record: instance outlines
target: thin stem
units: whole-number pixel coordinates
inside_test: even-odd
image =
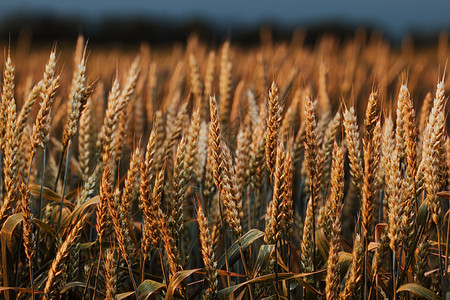
[[[41,175],[40,198],[39,196],[39,208],[37,217],[40,221],[43,208],[43,196],[44,184],[45,176],[46,156],[46,149],[47,145],[45,143],[43,150],[43,157]],[[40,233],[40,229],[38,226],[36,234],[36,240],[38,244],[40,241],[39,237]],[[29,179],[31,174],[33,158],[32,156],[30,164],[29,176],[28,181]],[[38,255],[36,255],[36,264],[38,260]],[[28,187],[28,182],[27,185]]]
[[[392,266],[392,272],[393,288],[394,298],[392,299],[396,300],[397,298],[396,278],[395,274],[396,260],[395,261],[396,255],[396,250],[393,251]]]
[[[4,198],[3,189],[3,151],[0,146],[0,196],[2,200]]]
[[[403,242],[400,249],[400,251],[398,261],[398,266],[396,272],[396,280],[397,284],[399,281],[398,281],[400,270],[401,269],[400,266],[402,259],[402,255],[404,250],[403,247],[404,247]]]
[[[248,280],[250,279],[248,273],[247,265],[242,249],[241,244],[241,240],[239,236],[238,240],[238,244],[240,253],[243,266],[245,275],[246,276],[246,280]],[[247,285],[247,286],[249,293],[250,300],[254,299],[252,297],[252,295],[251,290],[249,285]]]
[[[64,156],[66,148],[67,147],[64,147],[62,152],[61,155],[58,170],[56,178],[54,187],[54,191],[56,192],[60,175],[61,175],[62,165],[64,160]],[[70,145],[70,140],[69,143]]]
[[[38,219],[40,219],[42,210],[43,210],[43,192],[45,175],[46,157],[47,146],[45,145],[44,144],[43,153],[43,158],[41,174],[41,186],[40,191],[39,204]],[[30,164],[30,174],[31,172],[32,161]]]
[[[145,255],[141,253],[140,256],[141,273],[141,284],[145,279],[145,267],[146,259],[146,255]]]
[[[96,299],[95,298],[97,287],[98,280],[99,274],[100,265],[102,257],[102,243],[99,239],[99,256],[98,260],[96,273],[94,287],[94,293],[92,299]]]
[[[139,295],[137,290],[137,286],[135,281],[131,267],[131,263],[130,265],[129,260],[127,256],[126,260],[126,264],[127,262],[128,269],[132,282],[134,290],[136,297],[137,300],[139,299]]]
[[[61,202],[59,212],[59,216],[57,230],[58,233],[61,225],[62,217],[62,212],[64,204],[65,193],[67,178],[69,167],[70,157],[71,139],[69,139],[67,147],[67,151],[65,167],[63,182],[63,186],[62,193]],[[57,185],[56,183],[55,187]]]
[[[450,216],[448,213],[447,216],[447,229],[446,242],[445,259],[444,271],[445,277],[445,282],[448,282],[448,263],[449,245],[450,225]]]
[[[288,251],[287,249],[288,255],[287,257],[288,269],[289,274],[291,271],[291,252],[290,241],[287,241],[287,243]],[[290,287],[290,280],[287,280],[287,284],[288,300],[292,299],[291,298]]]
[[[85,288],[84,290],[82,299],[84,300],[86,297],[88,289],[89,283],[90,280],[93,272],[94,264],[95,263],[92,263],[90,268],[88,276],[86,282]]]
[[[446,295],[447,290],[447,286],[445,281],[444,278],[444,273],[442,264],[442,260],[441,253],[442,255],[441,242],[441,236],[439,226],[436,222],[437,235],[438,241],[438,252],[439,268],[441,279],[441,280],[443,295]]]
[[[232,286],[231,285],[231,281],[229,273],[229,270],[228,259],[226,243],[224,245],[225,252],[224,250],[225,260],[225,262],[227,274],[227,279],[228,287]],[[220,190],[219,192],[219,204],[220,222],[222,230],[223,231],[224,229],[223,220],[222,201],[220,195]],[[227,239],[224,239],[224,243],[225,241]]]
[[[160,249],[161,248],[157,248],[159,254],[161,267],[163,275],[164,280],[165,280],[167,286],[169,283],[169,281],[166,274],[164,266],[163,258],[162,253]]]
[[[313,240],[313,270],[314,274],[313,276],[315,285],[317,284],[316,277],[316,237],[315,230],[316,232],[315,215],[315,201],[313,197],[312,200],[312,222]],[[311,192],[311,196],[313,196],[313,192]]]
[[[29,262],[29,266],[30,280],[32,292],[32,299],[35,300],[35,295],[34,282],[34,278],[32,265],[32,261],[30,258]]]
[[[368,254],[368,250],[367,252],[368,246],[368,241],[366,236],[364,239],[364,270],[363,274],[364,278],[364,287],[363,289],[364,299],[367,299],[367,270]]]
[[[144,280],[145,278],[145,274],[144,265],[145,267],[146,254],[143,253],[144,250],[141,246],[140,253],[140,260],[141,278],[141,284]],[[142,218],[141,223],[141,232],[144,232],[144,218]]]
[[[278,290],[279,281],[278,274],[278,249],[277,251],[278,243],[278,237],[276,237],[275,242],[274,252],[275,254],[275,269],[274,267],[275,275],[275,291],[278,299],[280,298]]]

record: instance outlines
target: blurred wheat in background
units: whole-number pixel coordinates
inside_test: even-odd
[[[450,139],[447,132],[448,99],[447,60],[449,51],[444,37],[438,46],[415,48],[411,43],[397,51],[377,35],[359,31],[347,40],[324,34],[314,45],[304,44],[304,32],[297,31],[290,41],[275,42],[263,35],[262,43],[245,48],[228,40],[217,47],[208,45],[192,34],[184,45],[175,45],[170,49],[145,45],[133,50],[94,48],[79,37],[75,48],[32,49],[27,56],[18,49],[4,52],[0,113],[1,165],[0,249],[1,299],[122,299],[126,298],[155,299],[441,299],[449,289],[449,235]]]

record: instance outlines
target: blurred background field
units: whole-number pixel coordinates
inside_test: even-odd
[[[204,0],[186,1],[178,0],[162,1],[130,0],[95,1],[83,0],[77,1],[29,0],[3,0],[0,4],[0,38],[4,40],[31,37],[33,41],[73,41],[80,33],[93,42],[139,42],[144,40],[154,43],[171,43],[175,41],[186,41],[186,37],[194,30],[210,42],[221,43],[226,37],[245,43],[253,43],[259,40],[259,30],[263,25],[273,28],[275,38],[280,39],[290,37],[294,29],[303,28],[308,29],[307,41],[312,42],[317,35],[326,32],[332,32],[341,36],[349,35],[358,28],[378,31],[393,44],[398,45],[407,37],[413,36],[416,43],[436,42],[440,32],[450,29],[450,20],[448,16],[450,5],[449,1],[431,0],[366,1],[348,0],[342,1],[324,0],[303,2],[286,0],[278,1],[208,1]]]

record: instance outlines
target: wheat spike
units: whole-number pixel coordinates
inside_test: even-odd
[[[149,211],[147,214],[150,217],[145,219],[146,228],[144,228],[144,232],[149,238],[153,247],[157,248],[161,239],[161,231],[159,219],[159,215],[160,205],[162,198],[163,194],[165,166],[158,171],[152,194],[153,201]]]
[[[395,148],[394,152],[390,154],[389,161],[389,179],[386,183],[389,187],[390,194],[389,197],[389,211],[388,218],[389,230],[388,234],[390,241],[390,246],[392,251],[396,250],[399,244],[401,236],[400,226],[399,221],[401,218],[403,211],[401,200],[401,185],[402,183],[400,165],[400,159],[399,154],[397,148]]]
[[[225,208],[225,218],[234,234],[237,238],[241,237],[243,233],[242,226],[242,200],[239,193],[237,184],[236,179],[236,175],[234,171],[234,167],[232,163],[231,153],[226,145],[223,145],[222,152],[223,161],[222,159],[223,166],[222,183],[219,190],[223,204]]]
[[[430,242],[428,239],[428,234],[424,234],[424,235],[415,252],[417,257],[416,262],[413,269],[414,278],[414,282],[423,285],[425,282],[425,273],[429,262],[428,257],[430,253],[430,246],[431,248]]]
[[[286,190],[285,191],[286,183],[286,175],[284,165],[286,155],[283,144],[280,140],[277,149],[277,155],[275,168],[274,175],[274,183],[272,199],[270,203],[270,228],[268,232],[266,228],[266,233],[265,240],[266,244],[274,244],[279,238],[279,234],[281,230],[282,222],[282,207],[285,196]]]
[[[362,205],[361,209],[364,247],[366,247],[372,232],[372,224],[373,216],[372,216],[374,204],[374,196],[377,184],[376,172],[378,168],[380,145],[379,135],[381,125],[380,124],[377,106],[377,93],[371,93],[366,113],[365,122],[365,132],[363,142],[364,160],[364,164],[362,194]]]
[[[101,244],[105,236],[105,232],[107,229],[109,221],[108,210],[108,204],[113,196],[112,193],[112,176],[108,165],[106,165],[102,173],[100,185],[99,203],[97,204],[96,219],[97,217],[96,225],[96,229],[98,237],[97,238],[99,243]]]
[[[158,219],[157,220],[162,239],[169,263],[170,271],[172,277],[179,271],[183,269],[181,262],[181,258],[180,256],[179,249],[177,246],[177,242],[174,238],[170,233],[168,227],[168,223],[167,216],[159,209]]]
[[[124,217],[124,209],[121,204],[120,199],[120,191],[117,187],[114,192],[112,197],[109,197],[108,207],[108,211],[111,218],[116,235],[119,247],[120,252],[127,265],[131,264],[130,263],[129,253],[128,253],[127,249],[129,249],[130,242],[129,229],[127,226],[126,221]]]
[[[27,120],[31,112],[33,106],[36,101],[40,95],[43,83],[44,82],[40,81],[34,85],[30,92],[29,92],[25,102],[17,118],[17,125],[18,139],[22,140],[23,131],[26,125]]]
[[[340,276],[339,272],[340,270],[338,262],[339,258],[338,253],[340,249],[341,217],[343,203],[342,203],[344,192],[344,170],[343,151],[335,142],[333,149],[332,176],[331,174],[331,191],[330,195],[332,222],[330,233],[330,246],[327,264],[326,289],[326,299],[335,299],[339,298],[339,292]]]
[[[361,243],[359,234],[355,234],[353,249],[352,256],[352,261],[351,270],[348,276],[345,286],[344,290],[340,293],[340,299],[352,299],[358,296],[361,285],[361,283],[363,268],[363,249]]]
[[[93,125],[91,120],[91,116],[93,108],[93,100],[90,96],[86,102],[85,108],[82,113],[80,117],[79,139],[78,148],[79,156],[78,160],[80,164],[80,168],[82,172],[81,176],[83,181],[85,182],[89,179],[91,156],[91,148]]]
[[[226,41],[222,46],[220,63],[219,96],[219,109],[221,118],[220,121],[223,128],[228,122],[230,116],[231,104],[232,74],[232,64],[230,54],[230,42]]]
[[[197,209],[197,220],[199,228],[200,236],[200,240],[202,256],[206,271],[207,274],[206,277],[208,288],[203,295],[203,299],[208,299],[216,294],[217,284],[217,274],[215,256],[213,249],[212,240],[208,225],[208,220],[204,214],[200,204]]]
[[[339,128],[341,119],[341,115],[338,111],[331,121],[327,126],[325,131],[324,138],[322,145],[322,150],[324,158],[323,167],[322,192],[325,193],[326,183],[328,182],[330,171],[330,166],[332,155],[333,147],[333,143],[335,139],[336,134]]]
[[[267,166],[272,176],[275,169],[278,138],[279,132],[279,128],[281,124],[281,119],[282,109],[278,97],[278,87],[275,82],[273,82],[269,91],[268,104],[268,111],[269,115],[267,119],[266,149],[266,160]]]
[[[352,177],[352,181],[357,191],[358,195],[360,195],[362,187],[361,184],[363,180],[363,173],[360,141],[357,121],[355,112],[353,106],[349,109],[345,109],[344,115],[344,119],[343,123],[345,131],[346,138],[349,158],[350,162],[350,169]]]
[[[42,89],[41,94],[42,101],[40,107],[36,120],[33,126],[33,132],[31,138],[31,148],[32,156],[33,158],[36,152],[39,147],[43,148],[47,144],[49,140],[50,124],[50,113],[55,99],[56,91],[59,87],[60,81],[60,77],[58,76],[53,80],[52,80],[49,86],[46,90]]]
[[[57,299],[59,294],[60,288],[60,284],[59,279],[62,275],[64,264],[76,238],[77,238],[90,215],[86,213],[82,215],[80,219],[74,224],[68,235],[62,244],[58,248],[58,250],[50,268],[45,285],[44,290],[44,299]]]
[[[203,94],[203,89],[202,80],[201,80],[199,67],[197,61],[192,53],[190,53],[189,58],[190,78],[191,80],[190,85],[191,83],[192,92],[194,96],[194,103],[195,103],[194,107],[198,108],[200,107],[202,103]]]
[[[13,100],[14,96],[14,85],[15,87],[14,78],[14,68],[11,60],[9,50],[8,55],[4,68],[2,91],[1,97],[0,126],[0,137],[2,141],[2,148],[4,148],[4,138],[7,128],[8,124],[8,120],[10,117],[8,114],[8,107],[9,103]]]
[[[292,158],[288,150],[286,153],[284,165],[285,181],[285,191],[282,205],[281,218],[281,224],[282,230],[285,236],[286,241],[290,241],[291,236],[293,229],[294,218],[293,199],[292,195],[293,175],[293,165]]]
[[[122,108],[120,102],[120,90],[119,83],[117,77],[116,77],[113,82],[110,92],[108,96],[108,106],[106,110],[105,115],[104,122],[99,135],[98,144],[97,144],[101,154],[100,158],[103,160],[103,164],[107,165],[112,157],[113,142],[114,136],[117,126],[118,121],[118,117]]]
[[[35,248],[35,244],[33,228],[34,227],[32,222],[33,216],[31,212],[31,208],[32,200],[28,190],[24,182],[22,182],[20,188],[20,193],[22,214],[23,234],[23,243],[25,251],[26,256],[30,264],[32,264],[32,259],[34,254]]]
[[[221,190],[222,179],[223,175],[223,156],[221,130],[219,120],[219,116],[218,112],[217,103],[215,97],[210,97],[210,108],[211,120],[209,128],[209,147],[211,147],[211,151],[213,158],[213,174],[215,185]]]
[[[153,216],[152,211],[152,200],[151,183],[153,178],[154,166],[154,159],[156,151],[156,133],[158,124],[154,123],[154,126],[152,130],[147,144],[146,151],[144,159],[141,163],[140,172],[141,180],[140,184],[139,197],[140,208],[143,213],[143,233],[143,237],[141,241],[141,246],[144,255],[146,256],[150,249],[151,244],[149,232],[144,229],[149,229],[146,225]]]
[[[137,192],[135,187],[139,185],[140,181],[139,172],[139,167],[141,163],[141,151],[138,146],[137,146],[130,160],[130,164],[125,179],[121,200],[121,205],[123,209],[124,216],[123,217],[130,231],[133,227],[132,211],[132,202],[135,200]]]
[[[1,98],[2,104],[6,103],[6,122],[2,145],[4,153],[3,163],[4,181],[5,189],[6,193],[3,199],[3,204],[0,209],[0,224],[2,224],[5,218],[13,208],[19,194],[18,191],[20,175],[19,164],[19,157],[18,153],[19,149],[19,142],[17,139],[16,114],[16,105],[14,97],[14,69],[9,54],[4,69],[3,85]]]
[[[301,263],[303,272],[313,272],[313,258],[312,260],[313,246],[314,248],[312,235],[313,233],[313,207],[312,198],[310,197],[307,204],[306,210],[306,214],[303,227],[303,232],[301,246]]]
[[[106,253],[106,258],[104,266],[105,270],[105,278],[106,282],[105,285],[106,295],[105,299],[109,300],[113,300],[116,299],[117,274],[116,265],[114,257],[114,252],[112,249],[108,249]]]
[[[170,217],[167,225],[168,227],[168,232],[175,241],[179,241],[183,231],[184,226],[183,215],[183,204],[188,183],[187,178],[187,171],[185,162],[186,150],[186,140],[183,136],[177,148],[176,157],[176,161],[174,169],[172,194],[169,201],[171,202],[170,205],[171,211],[169,211]]]
[[[199,154],[199,150],[200,126],[201,128],[200,119],[200,112],[198,108],[197,110],[193,112],[192,118],[189,130],[187,137],[186,146],[186,153],[185,157],[186,171],[186,178],[187,182],[188,182],[197,177],[198,178],[196,171],[195,173],[197,161]]]
[[[443,153],[445,153],[445,111],[446,99],[444,96],[444,82],[440,81],[437,86],[436,95],[433,102],[433,106],[424,132],[423,141],[423,150],[422,159],[424,183],[427,192],[426,201],[432,214],[432,218],[435,223],[439,225],[439,220],[441,216],[441,209],[437,193],[445,186],[445,177],[442,176],[444,172],[445,160]]]
[[[147,121],[151,121],[154,115],[155,111],[154,105],[155,105],[156,100],[157,96],[158,76],[158,70],[157,65],[155,61],[152,61],[149,66],[147,85],[147,99],[146,97],[145,105]]]
[[[83,56],[78,63],[77,68],[76,74],[73,79],[71,91],[71,96],[69,109],[68,118],[66,125],[64,129],[62,144],[66,146],[68,142],[72,139],[75,134],[77,130],[79,118],[83,110],[87,100],[86,93],[86,72],[85,59]]]

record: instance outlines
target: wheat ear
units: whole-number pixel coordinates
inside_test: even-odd
[[[114,250],[110,249],[108,249],[106,253],[106,258],[104,266],[105,270],[105,285],[106,295],[105,299],[109,300],[113,300],[116,299],[117,274],[117,270],[116,263],[114,257]]]
[[[275,82],[273,82],[269,91],[268,102],[268,111],[269,115],[267,119],[266,149],[266,163],[272,176],[275,170],[278,138],[279,132],[279,128],[281,124],[281,119],[282,109],[279,100],[278,91],[278,87]]]
[[[346,282],[344,289],[340,295],[340,299],[353,299],[359,295],[359,291],[361,287],[361,282],[363,271],[363,262],[364,252],[362,247],[360,238],[359,234],[355,234],[352,256],[352,262],[351,269]]]
[[[361,149],[359,133],[357,121],[355,112],[353,107],[350,107],[350,109],[345,109],[344,115],[344,119],[343,124],[344,126],[349,158],[350,162],[350,172],[352,176],[352,181],[356,189],[357,194],[361,195],[362,186],[361,184],[363,181],[363,173],[361,153]]]
[[[208,225],[208,220],[204,214],[200,204],[197,209],[197,220],[199,228],[200,236],[200,240],[202,256],[206,271],[206,280],[208,288],[203,295],[203,299],[209,299],[216,294],[217,286],[217,274],[215,256],[213,249],[212,240]]]
[[[343,203],[342,203],[344,192],[344,170],[343,151],[335,142],[333,149],[333,156],[331,178],[331,190],[330,195],[332,222],[330,233],[330,246],[327,263],[326,290],[326,299],[335,299],[339,298],[339,287],[340,283],[339,274],[340,269],[338,263],[339,257],[338,253],[340,249],[341,217]]]
[[[90,214],[86,213],[74,224],[68,235],[64,241],[58,249],[58,250],[50,268],[45,285],[44,290],[44,299],[57,299],[60,289],[59,284],[60,284],[59,279],[62,276],[64,264],[76,238],[77,238],[81,231],[85,223],[90,216]]]
[[[228,122],[230,116],[231,104],[231,96],[232,74],[232,65],[230,55],[230,42],[226,41],[222,46],[220,63],[219,98],[220,102],[219,103],[220,107],[219,108],[221,119],[220,119],[222,126],[225,126]]]

